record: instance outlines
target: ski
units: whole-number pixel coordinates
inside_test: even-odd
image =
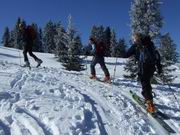
[[[153,119],[157,121],[168,133],[176,133],[164,120],[170,119],[167,115],[163,113],[159,110],[156,108],[156,112],[154,113],[147,113],[151,115]],[[135,93],[131,91],[130,92],[130,93],[133,99],[140,105],[142,109],[144,109],[145,112],[146,110],[146,108],[145,101]]]
[[[29,68],[29,70],[34,69],[44,68],[43,69],[47,67],[44,66],[37,66],[39,67],[35,66],[36,67],[32,66],[34,67],[28,66],[22,66],[22,65],[19,67],[25,68]]]
[[[97,81],[100,82],[107,84],[111,84],[112,83],[111,80],[107,81],[104,81],[99,78],[93,79],[88,78],[91,80]]]
[[[29,70],[31,70],[31,66],[28,66],[20,65],[20,67],[25,68],[29,68]]]
[[[95,80],[106,84],[111,84],[112,83],[111,80],[105,81],[98,78]]]

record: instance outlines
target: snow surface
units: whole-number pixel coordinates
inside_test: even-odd
[[[88,69],[80,72],[68,71],[64,70],[61,64],[55,59],[53,54],[36,53],[36,55],[44,61],[40,68],[35,68],[36,64],[33,59],[29,58],[33,69],[23,68],[20,67],[23,63],[22,51],[9,48],[0,47],[0,135],[161,135],[166,133],[162,127],[158,127],[152,120],[150,120],[147,114],[142,112],[138,105],[133,100],[129,94],[129,89],[140,95],[141,89],[141,85],[135,81],[128,80],[123,78],[123,67],[126,60],[118,58],[115,77],[114,84],[105,84],[101,82],[94,81],[89,79],[89,66],[91,61],[91,57],[88,57],[84,62],[87,66]],[[180,101],[180,68],[178,64],[176,64],[177,69],[175,73],[178,77],[173,83],[170,90],[168,86],[158,85],[153,85],[153,89],[156,94],[155,102],[157,107],[163,112],[168,115],[171,119],[165,121],[177,132],[175,133],[180,135],[180,108],[178,101]],[[114,73],[116,58],[106,58],[107,66],[112,77]],[[103,72],[98,64],[96,67],[98,77],[103,78]],[[177,98],[177,100],[174,97],[173,92]]]

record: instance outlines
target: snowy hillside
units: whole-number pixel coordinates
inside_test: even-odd
[[[31,58],[32,69],[22,68],[18,65],[23,64],[22,52],[18,50],[14,49],[0,47],[0,135],[164,135],[168,134],[162,127],[157,125],[146,113],[142,112],[139,106],[135,102],[129,94],[129,89],[140,95],[141,85],[134,81],[127,80],[122,77],[125,59],[118,59],[118,64],[114,84],[105,84],[101,82],[93,81],[88,78],[89,72],[90,57],[83,63],[87,63],[88,70],[80,72],[71,72],[64,70],[60,63],[56,61],[53,54],[48,54],[36,53],[44,62],[40,68],[33,68],[37,65]],[[180,134],[180,107],[172,93],[173,91],[180,102],[180,68],[177,64],[177,69],[175,73],[178,77],[174,82],[171,91],[168,86],[158,85],[153,85],[153,89],[156,94],[155,102],[157,107],[163,112],[171,118],[165,121],[174,129],[177,135]],[[108,69],[110,70],[110,74],[113,75],[115,63],[115,57],[106,59]],[[96,66],[97,73],[100,78],[103,78],[103,73],[101,70],[99,65]]]

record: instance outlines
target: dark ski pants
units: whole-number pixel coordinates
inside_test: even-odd
[[[104,72],[105,76],[110,76],[109,72],[105,64],[104,57],[102,56],[98,56],[100,57],[97,56],[95,57],[93,57],[90,67],[91,69],[91,75],[96,75],[95,67],[97,63],[99,63],[101,67]]]
[[[25,62],[29,62],[27,54],[28,52],[30,56],[34,58],[35,61],[39,60],[38,59],[32,52],[32,46],[30,46],[26,45],[28,46],[23,46],[23,50],[24,60]]]
[[[141,92],[143,96],[145,99],[146,100],[152,100],[153,99],[152,90],[151,83],[151,79],[153,76],[154,71],[148,71],[144,73],[142,74],[143,75],[139,74],[139,78],[141,82],[142,88],[142,92]]]

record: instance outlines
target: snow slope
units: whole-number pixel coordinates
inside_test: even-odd
[[[88,68],[87,70],[81,72],[65,71],[60,63],[56,61],[53,54],[36,53],[44,62],[40,68],[33,68],[31,70],[18,66],[23,64],[22,52],[18,50],[9,48],[0,47],[0,135],[158,135],[167,134],[162,127],[158,127],[152,120],[150,120],[147,114],[142,112],[138,105],[133,100],[129,94],[129,89],[140,95],[141,87],[136,81],[125,80],[122,76],[125,59],[118,59],[115,79],[113,85],[103,83],[91,80],[88,78],[89,72],[89,66],[91,59],[91,57],[84,61]],[[176,65],[177,69],[175,73],[178,77],[169,90],[168,86],[158,85],[153,85],[153,88],[156,93],[155,103],[157,107],[172,119],[166,121],[177,133],[177,135],[180,134],[180,107],[177,101],[180,101],[180,68]],[[116,58],[106,58],[107,66],[110,71],[111,75],[113,75]],[[99,78],[103,78],[103,73],[101,70],[99,64],[96,67]],[[37,66],[34,60],[30,59],[32,66],[33,67]],[[177,99],[175,100],[173,93],[176,95]]]

